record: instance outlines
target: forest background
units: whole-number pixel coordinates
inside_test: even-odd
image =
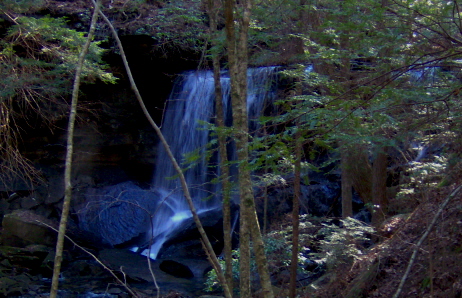
[[[457,1],[277,1],[255,1],[250,14],[247,48],[250,66],[282,66],[281,79],[286,85],[277,103],[278,115],[261,119],[268,133],[253,139],[249,145],[252,153],[249,169],[260,172],[259,185],[272,185],[295,170],[293,166],[300,159],[299,171],[329,168],[341,169],[342,198],[342,217],[352,216],[353,189],[370,211],[372,225],[385,234],[387,219],[398,214],[411,214],[406,219],[424,231],[441,202],[460,181],[460,112],[462,22]],[[4,1],[0,7],[2,14],[1,64],[2,70],[1,112],[2,178],[5,185],[17,176],[29,177],[29,181],[39,181],[41,175],[20,151],[21,133],[29,120],[38,117],[51,125],[67,117],[73,72],[91,13],[87,3],[77,1],[64,7],[61,1]],[[103,6],[113,18],[120,34],[144,35],[152,38],[152,51],[158,55],[181,56],[200,69],[211,68],[211,57],[218,57],[222,67],[230,67],[226,54],[226,38],[224,32],[212,35],[206,3],[201,1],[105,1]],[[372,276],[361,273],[358,254],[345,263],[332,265],[333,272],[350,268],[351,275],[330,279],[329,288],[314,289],[353,297],[359,290],[367,297],[376,294],[385,298],[394,287],[367,284],[392,273],[400,277],[412,248],[402,253],[402,259],[392,259],[392,251],[398,251],[401,244],[390,247],[380,264],[378,255],[362,259],[365,268],[374,268],[377,273]],[[110,42],[107,28],[101,23],[82,72],[88,83],[101,82],[116,83],[117,73],[106,65],[103,54],[106,49],[118,52]],[[448,292],[455,297],[461,293],[461,282],[454,270],[451,277],[440,277],[433,266],[414,273],[413,283],[406,286],[407,291],[444,297]],[[446,237],[449,245],[435,234],[427,244],[431,246],[422,261],[432,264],[438,260],[445,264],[460,253],[460,230],[454,227]],[[444,220],[454,220],[453,226],[459,227],[459,221],[447,215],[439,219],[442,226],[450,225]],[[217,14],[217,29],[223,29],[226,23],[224,15]],[[384,245],[388,238],[379,233],[375,241]],[[450,212],[460,213],[460,205],[454,202]],[[421,234],[414,230],[414,238],[408,235],[405,240],[410,242]],[[238,21],[243,11],[238,6],[235,12]],[[77,17],[72,21],[61,19],[61,15]],[[320,155],[327,157],[321,164],[315,162]],[[396,289],[398,278],[390,282]],[[297,157],[297,146],[301,146],[302,152]],[[438,252],[436,242],[443,243]]]

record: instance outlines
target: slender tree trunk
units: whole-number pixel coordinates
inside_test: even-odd
[[[75,119],[76,119],[77,107],[79,89],[82,70],[86,55],[96,28],[96,23],[101,2],[102,1],[98,0],[94,6],[94,10],[91,21],[89,32],[85,44],[80,53],[76,71],[74,83],[73,87],[71,107],[68,124],[67,139],[67,150],[66,154],[64,179],[65,187],[65,194],[60,222],[59,226],[54,263],[52,282],[50,293],[50,298],[55,298],[57,296],[59,285],[59,276],[61,271],[61,267],[63,255],[64,241],[67,226],[68,218],[72,196],[72,186],[71,182],[72,170],[73,140]]]
[[[223,225],[224,245],[225,267],[225,278],[231,291],[233,288],[232,248],[231,213],[231,192],[230,173],[227,154],[226,144],[227,137],[223,130],[225,127],[225,114],[223,105],[219,57],[219,55],[212,53],[212,59],[214,79],[215,91],[216,123],[218,129],[218,133],[219,165],[223,190]],[[212,47],[217,47],[216,39],[217,37],[217,16],[220,3],[216,0],[208,0],[208,12],[210,20],[211,35],[212,41]]]
[[[295,146],[295,157],[294,180],[294,195],[293,200],[292,223],[292,252],[290,272],[289,298],[296,298],[296,287],[297,277],[298,261],[299,239],[299,215],[300,209],[299,204],[301,196],[301,162],[302,150],[301,135],[299,130],[296,135]]]
[[[114,27],[107,17],[100,11],[101,16],[108,25],[119,48],[124,65],[132,88],[143,112],[149,122],[154,129],[165,149],[177,173],[181,183],[183,192],[193,217],[193,219],[197,227],[205,248],[213,267],[217,271],[217,276],[224,290],[225,298],[232,298],[231,292],[226,282],[225,277],[221,268],[217,257],[202,225],[188,188],[183,172],[170,149],[168,144],[163,135],[160,129],[150,115],[145,105],[134,80],[121,42]]]
[[[362,145],[356,145],[354,149],[349,148],[347,155],[348,164],[347,166],[350,171],[349,177],[351,180],[353,187],[365,204],[371,205],[372,201],[372,169],[371,165],[369,161],[368,150],[366,146]]]
[[[250,13],[252,5],[250,0],[239,1],[239,5],[241,17],[237,19],[234,16],[234,11],[235,5],[233,0],[225,0],[225,22],[228,50],[228,60],[230,68],[231,90],[231,94],[233,114],[233,125],[236,132],[235,137],[238,162],[239,162],[238,172],[240,201],[240,293],[241,297],[251,297],[250,284],[250,233],[252,233],[257,267],[261,282],[262,294],[265,298],[270,298],[274,297],[267,264],[263,241],[256,213],[249,164],[247,98],[247,71],[248,63],[247,50],[248,31],[250,20]],[[239,30],[234,29],[238,22]]]
[[[352,203],[352,182],[351,175],[353,174],[349,165],[349,153],[347,148],[341,150],[341,187],[342,217],[344,218],[353,216]]]
[[[231,81],[231,94],[233,114],[233,122],[234,128],[240,132],[235,138],[238,155],[238,160],[241,161],[239,168],[239,187],[241,200],[240,205],[240,220],[239,243],[239,248],[240,252],[239,256],[240,286],[240,297],[251,297],[250,284],[250,229],[248,225],[248,217],[247,212],[248,208],[244,204],[242,199],[245,194],[245,188],[242,184],[245,180],[243,168],[247,160],[247,156],[243,157],[244,150],[239,147],[243,145],[242,138],[242,133],[239,128],[242,126],[242,113],[239,108],[242,106],[239,102],[242,98],[240,86],[236,80],[239,74],[237,63],[236,35],[234,13],[235,4],[233,0],[225,0],[224,15],[225,13],[225,26],[227,41],[227,48],[229,69]]]
[[[387,158],[386,147],[384,148],[380,148],[373,163],[372,168],[372,197],[374,208],[371,221],[372,225],[377,227],[383,222],[386,217],[388,206],[388,201],[386,189],[387,171]]]
[[[268,198],[268,183],[264,181],[263,192],[263,233],[265,236],[268,230]],[[266,160],[264,163],[264,175],[266,176],[268,173],[268,166]],[[263,128],[263,132],[264,136],[268,136],[267,135],[266,127]]]

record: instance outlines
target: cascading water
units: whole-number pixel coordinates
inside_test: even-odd
[[[162,126],[162,132],[168,143],[173,154],[179,163],[184,163],[186,154],[196,151],[197,158],[193,166],[183,172],[196,208],[199,213],[221,207],[221,203],[218,196],[219,186],[211,182],[213,178],[217,177],[217,170],[213,165],[216,161],[207,158],[206,146],[210,139],[209,131],[205,128],[204,123],[210,123],[214,114],[214,81],[212,72],[208,71],[186,72],[182,80],[176,84],[168,102]],[[152,188],[162,194],[163,200],[154,214],[151,229],[153,240],[153,246],[143,254],[149,254],[151,258],[156,258],[159,251],[171,232],[178,228],[184,220],[192,216],[187,203],[183,196],[180,181],[175,178],[176,172],[162,144],[159,144],[158,153]],[[265,103],[273,101],[275,93],[271,85],[274,81],[275,67],[248,69],[248,93],[247,106],[249,117],[249,127],[252,132],[259,127],[257,122]],[[228,118],[227,122],[230,123],[230,78],[224,73],[221,78],[225,111]]]

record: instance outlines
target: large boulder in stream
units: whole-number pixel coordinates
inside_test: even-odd
[[[90,188],[86,191],[84,203],[76,208],[80,227],[87,235],[89,239],[93,239],[94,245],[102,247],[133,248],[140,252],[148,248],[150,244],[155,244],[162,248],[157,256],[158,250],[150,252],[153,257],[172,258],[183,258],[206,259],[200,239],[200,235],[189,210],[185,210],[182,204],[178,209],[174,203],[162,199],[166,196],[159,191],[142,189],[133,182],[125,182],[110,187]],[[217,254],[221,253],[223,246],[223,235],[222,212],[220,206],[215,207],[217,208],[198,211],[203,226]],[[150,238],[152,234],[156,235],[154,239]]]
[[[142,242],[149,231],[151,218],[154,213],[160,197],[159,194],[154,191],[142,189],[133,182],[129,181],[112,186],[100,188],[89,188],[86,193],[86,199],[84,203],[77,207],[77,211],[80,228],[103,245],[111,247],[129,242]]]

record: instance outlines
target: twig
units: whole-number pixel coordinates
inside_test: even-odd
[[[226,298],[231,298],[232,296],[224,275],[222,271],[217,257],[209,240],[201,222],[195,207],[186,181],[182,170],[172,152],[159,127],[152,118],[144,103],[138,88],[135,82],[124,51],[121,40],[120,40],[114,27],[111,22],[102,11],[99,11],[100,15],[109,27],[120,51],[121,56],[131,87],[140,106],[149,123],[155,131],[165,149],[168,156],[171,161],[180,181],[183,191],[184,196],[188,204],[200,235],[205,244],[212,261],[214,265],[213,266],[217,268],[217,275],[222,284]]]
[[[88,254],[98,263],[112,275],[117,281],[118,282],[134,297],[141,297],[134,292],[134,291],[130,289],[126,282],[124,282],[108,267],[92,253],[81,246],[71,239],[68,235],[64,235],[65,239],[66,238],[73,243],[72,244],[84,251],[84,252]],[[57,232],[59,231],[55,228],[41,221],[37,220],[35,221],[39,223],[46,226],[51,229]],[[122,270],[122,268],[121,267],[121,271],[124,276],[124,280],[125,278],[125,274]]]
[[[433,218],[432,221],[416,245],[414,249],[405,272],[401,280],[397,290],[393,296],[393,298],[398,298],[409,274],[412,266],[416,258],[417,253],[424,240],[425,240],[435,224],[438,218],[451,199],[457,195],[462,188],[462,183],[449,195],[441,205],[439,209]]]
[[[120,196],[121,197],[123,193],[127,192],[127,190],[124,190],[119,193],[117,197],[114,198],[114,201],[110,202],[109,203],[107,207],[103,209],[98,213],[100,217],[103,211],[111,207],[113,205],[120,202],[131,205],[136,206],[134,207],[139,208],[143,211],[149,216],[150,220],[151,228],[151,232],[153,229],[153,225],[152,220],[155,214],[159,211],[160,207],[167,199],[169,195],[165,197],[163,201],[161,202],[159,206],[153,214],[147,209],[141,206],[141,204],[136,201],[134,202],[129,201],[125,200],[120,200]],[[150,254],[152,243],[153,237],[152,233],[151,233],[149,241],[149,245],[148,252],[146,256],[147,258],[148,268],[149,270],[154,283],[154,285],[157,291],[157,298],[161,297],[160,296],[160,288],[157,282],[154,272],[152,268],[152,264],[150,256]],[[125,272],[124,275],[125,277]]]
[[[92,15],[90,27],[86,41],[80,52],[76,69],[72,92],[71,104],[68,122],[67,135],[67,140],[65,164],[64,179],[64,198],[63,202],[58,234],[57,238],[54,264],[50,294],[50,298],[54,298],[58,297],[59,279],[62,264],[64,239],[67,227],[68,219],[72,196],[72,185],[71,181],[72,171],[72,158],[74,151],[74,145],[73,141],[75,126],[75,122],[77,111],[78,96],[80,88],[80,82],[86,55],[87,55],[90,45],[96,29],[96,24],[101,4],[101,0],[97,0],[94,4],[94,10]]]

